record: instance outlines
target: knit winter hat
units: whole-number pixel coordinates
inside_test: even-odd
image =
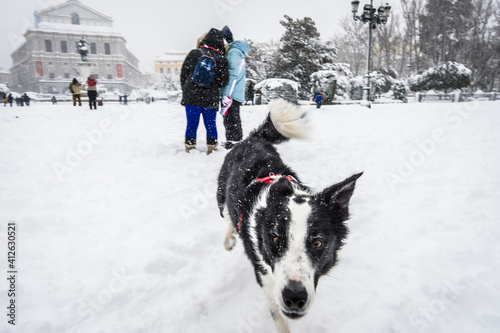
[[[224,26],[222,30],[221,30],[224,36],[224,39],[229,43],[233,42],[233,36],[231,31],[227,25],[225,26]]]

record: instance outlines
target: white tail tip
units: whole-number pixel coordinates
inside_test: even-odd
[[[288,138],[305,138],[308,136],[309,128],[307,120],[306,113],[297,106],[290,103],[283,99],[277,99],[270,102],[269,107],[271,120],[274,126],[279,133]]]

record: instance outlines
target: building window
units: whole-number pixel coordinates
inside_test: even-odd
[[[171,74],[171,68],[167,68],[167,73],[170,74]]]
[[[163,74],[164,73],[164,69],[162,66],[160,69],[160,73]]]
[[[109,43],[104,43],[105,54],[107,55],[111,55],[111,48]]]
[[[94,74],[95,79],[99,79],[99,75],[98,74]]]
[[[64,78],[68,79],[69,77],[70,79],[70,74],[68,73],[64,73]]]
[[[68,53],[68,45],[67,41],[61,41],[61,52],[64,53]]]
[[[50,40],[45,40],[45,51],[48,52],[52,52],[52,41]]]
[[[55,77],[55,73],[49,73],[49,78],[54,79]]]
[[[110,74],[108,74],[107,77],[107,79],[111,80],[112,79],[112,75]]]
[[[95,42],[91,42],[90,45],[90,54],[97,54],[96,44]]]
[[[77,13],[73,13],[72,15],[71,13],[71,23],[74,25],[80,25],[80,19],[78,14]]]

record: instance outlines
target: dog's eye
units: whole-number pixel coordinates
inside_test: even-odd
[[[274,234],[272,237],[273,237],[272,240],[274,244],[278,245],[280,241],[280,240],[278,236]]]
[[[313,244],[313,248],[318,249],[322,247],[323,246],[323,242],[320,240],[314,240],[312,246]]]

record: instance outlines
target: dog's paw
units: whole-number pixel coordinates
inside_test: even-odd
[[[228,251],[231,251],[234,247],[236,244],[236,239],[234,235],[232,233],[231,235],[227,235],[224,242],[225,249]]]

